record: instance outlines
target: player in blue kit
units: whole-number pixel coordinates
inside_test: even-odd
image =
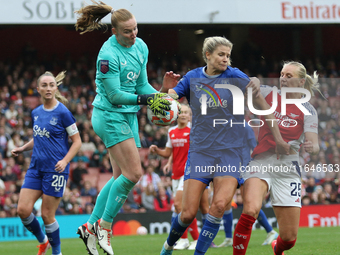
[[[238,87],[244,93],[248,83],[253,84],[245,74],[238,69],[230,67],[230,57],[233,44],[225,38],[216,36],[205,38],[202,53],[207,65],[188,72],[179,82],[175,88],[168,91],[170,95],[181,97],[185,96],[190,103],[192,110],[192,127],[190,135],[191,140],[190,149],[186,166],[184,188],[181,213],[173,220],[169,235],[162,248],[161,255],[172,254],[174,245],[195,217],[197,212],[201,196],[207,185],[213,181],[213,196],[211,206],[200,234],[194,255],[205,254],[218,231],[226,206],[230,203],[238,184],[237,180],[240,176],[239,168],[242,161],[242,151],[245,128],[241,125],[213,125],[214,119],[225,119],[231,122],[243,123],[245,115],[233,115],[233,98],[230,90],[220,88],[219,84],[231,84]],[[272,129],[279,153],[287,153],[289,146],[283,141],[276,122]],[[257,97],[253,96],[253,101],[256,107],[263,110],[270,108],[261,95]],[[228,166],[230,170],[223,172],[206,172],[207,167],[218,166]],[[201,115],[201,107],[206,109],[207,115]],[[203,99],[207,97],[206,105],[202,104]],[[271,113],[268,119],[274,118]]]
[[[251,151],[256,147],[257,143],[253,129],[246,123],[245,130],[244,142],[244,146],[242,150],[242,167],[246,167],[251,159]],[[232,231],[233,221],[233,215],[232,208],[231,204],[228,204],[226,209],[223,215],[223,220],[224,230],[226,238],[218,247],[227,247],[233,245]],[[267,218],[265,214],[261,208],[259,215],[257,219],[260,225],[264,227],[267,233],[267,236],[265,240],[261,245],[270,245],[272,241],[278,237],[278,234],[272,227],[269,223]],[[243,188],[244,180],[245,179],[241,178],[237,180],[241,190],[241,195],[243,192]]]
[[[52,255],[61,255],[61,245],[59,233],[59,225],[55,218],[55,214],[63,194],[69,174],[70,161],[77,153],[81,146],[81,139],[76,125],[76,121],[72,114],[64,104],[68,102],[59,92],[57,87],[61,82],[65,76],[64,71],[55,78],[51,72],[46,72],[37,79],[37,89],[42,98],[43,104],[34,109],[31,114],[33,122],[33,139],[19,148],[15,148],[11,152],[13,156],[17,156],[24,151],[33,150],[30,166],[27,172],[20,192],[17,211],[25,227],[32,232],[40,243],[39,248],[38,255],[44,255],[48,249],[52,246]],[[43,232],[37,219],[32,212],[34,204],[42,195],[41,215],[44,222],[46,234]],[[70,148],[68,143],[69,138],[73,141]]]
[[[89,253],[93,255],[97,255],[96,242],[97,236],[99,245],[107,254],[114,254],[110,242],[112,223],[114,218],[124,203],[128,194],[139,180],[142,175],[140,157],[137,147],[141,147],[138,131],[137,113],[141,105],[149,105],[151,110],[156,114],[162,113],[169,108],[170,102],[162,98],[166,93],[158,93],[148,82],[146,69],[148,57],[148,49],[143,40],[137,37],[138,28],[135,17],[126,9],[115,10],[106,3],[91,1],[95,4],[85,6],[76,12],[79,16],[75,28],[85,33],[101,27],[101,19],[111,13],[112,36],[102,45],[97,58],[96,69],[96,90],[97,94],[93,103],[92,125],[94,130],[104,143],[109,153],[111,162],[115,161],[120,169],[113,169],[113,177],[108,181],[99,194],[92,214],[87,222],[78,228],[78,233],[84,242]],[[170,88],[174,87],[177,82],[178,75],[168,71],[164,77],[163,86]]]

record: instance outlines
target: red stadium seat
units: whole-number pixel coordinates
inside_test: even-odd
[[[84,174],[83,173],[82,178],[85,183],[85,181],[89,181],[90,182],[92,187],[97,187],[98,181],[98,176],[97,174],[87,173],[89,174]]]

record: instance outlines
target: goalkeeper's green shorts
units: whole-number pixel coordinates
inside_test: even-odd
[[[102,110],[98,108],[94,107],[92,114],[92,125],[95,132],[102,140],[107,148],[109,148],[119,143],[131,138],[134,138],[137,148],[141,147],[138,130],[138,122],[136,113],[130,113],[114,112]]]

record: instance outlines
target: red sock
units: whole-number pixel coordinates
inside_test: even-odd
[[[197,219],[195,218],[191,224],[190,224],[188,228],[191,235],[193,239],[194,240],[198,240],[199,236],[199,234],[197,224]]]
[[[283,251],[291,249],[295,244],[296,240],[296,239],[292,241],[283,241],[280,236],[278,236],[277,241],[275,252],[276,255],[281,255]]]
[[[233,241],[233,255],[245,255],[250,238],[252,230],[252,227],[256,219],[253,217],[249,215],[245,214],[242,213],[240,218],[237,224],[234,232]]]
[[[181,237],[183,239],[187,239],[188,237],[188,228],[187,228]]]

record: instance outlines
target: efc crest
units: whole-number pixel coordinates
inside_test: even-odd
[[[109,61],[107,60],[101,60],[100,63],[100,71],[104,74],[106,74],[109,70]]]

